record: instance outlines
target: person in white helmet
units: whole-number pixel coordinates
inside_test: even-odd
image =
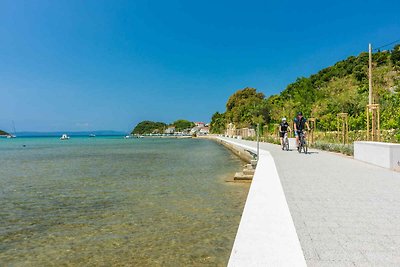
[[[283,140],[285,135],[288,131],[290,132],[291,130],[289,125],[285,117],[281,119],[283,120],[282,121],[279,126],[280,140],[282,149],[283,151]]]

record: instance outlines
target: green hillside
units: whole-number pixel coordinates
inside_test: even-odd
[[[283,116],[293,117],[295,112],[301,110],[308,117],[315,117],[318,121],[318,128],[321,130],[336,130],[336,113],[345,112],[349,113],[349,120],[350,128],[354,130],[360,130],[365,128],[365,123],[366,117],[365,110],[368,103],[368,53],[362,53],[357,56],[352,56],[307,78],[299,78],[278,95],[272,96],[267,99],[268,105],[270,108],[270,120],[277,122]],[[373,97],[376,103],[380,103],[381,113],[381,127],[384,129],[399,129],[400,123],[400,45],[396,45],[393,51],[386,51],[373,53]]]
[[[0,136],[5,135],[10,135],[10,134],[4,131],[0,130]]]
[[[357,56],[352,56],[318,72],[310,77],[302,77],[290,84],[279,94],[265,98],[263,94],[252,88],[247,88],[238,91],[228,99],[225,113],[214,113],[211,124],[211,131],[215,133],[222,133],[228,123],[232,122],[238,127],[253,127],[257,122],[270,126],[280,122],[282,117],[293,118],[296,112],[301,111],[308,117],[315,117],[317,121],[317,127],[319,131],[335,131],[337,123],[337,114],[343,112],[349,113],[349,130],[366,130],[366,116],[365,112],[368,101],[368,53],[362,53]],[[385,130],[394,129],[398,132],[400,128],[400,45],[396,45],[392,51],[380,51],[373,54],[373,97],[376,103],[380,103],[381,117],[381,129]]]
[[[143,122],[138,123],[132,131],[131,134],[147,134],[158,133],[162,133],[166,126],[167,126],[165,123],[161,122],[145,121],[141,121]]]
[[[131,134],[146,134],[159,133],[163,133],[166,128],[169,127],[175,127],[176,131],[181,131],[190,128],[194,127],[195,124],[192,122],[184,119],[180,119],[175,121],[171,124],[167,124],[163,122],[143,121],[137,124],[133,130],[132,129]]]

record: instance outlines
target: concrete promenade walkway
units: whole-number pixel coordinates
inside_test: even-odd
[[[265,150],[260,150],[259,158],[250,189],[247,197],[242,216],[228,263],[228,267],[245,267],[250,266],[254,267],[275,266],[306,267],[306,263],[296,231],[286,200],[276,167],[273,159],[270,153]],[[236,144],[235,147],[241,146],[241,148],[255,152],[256,150],[249,146]],[[233,144],[232,140],[223,140],[227,143]]]
[[[260,142],[260,148],[269,151],[273,157],[300,243],[308,266],[400,266],[400,173],[371,165],[341,155],[310,149],[310,154],[300,154],[296,151],[282,151],[279,146]],[[225,138],[239,144],[256,147],[256,142]]]

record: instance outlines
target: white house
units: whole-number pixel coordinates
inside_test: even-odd
[[[175,132],[175,127],[171,126],[173,127],[167,127],[169,128],[165,129],[164,133],[167,134],[174,134]]]
[[[205,126],[205,123],[203,122],[195,122],[195,126],[198,127],[200,127],[201,128]]]
[[[201,135],[205,135],[209,134],[209,127],[203,127],[199,130],[199,134]]]

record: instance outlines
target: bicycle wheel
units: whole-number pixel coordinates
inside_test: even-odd
[[[306,142],[303,146],[303,150],[306,155],[308,151],[308,147]]]
[[[287,138],[286,141],[286,150],[289,151],[289,142]]]

